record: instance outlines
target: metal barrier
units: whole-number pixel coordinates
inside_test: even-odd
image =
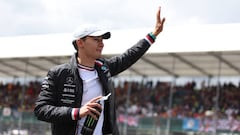
[[[49,124],[45,122],[39,121],[34,117],[33,113],[29,112],[25,112],[23,113],[12,110],[11,113],[7,114],[2,114],[2,110],[0,108],[0,135],[50,135],[50,124]]]
[[[222,131],[217,131],[217,133],[210,132],[190,131],[183,130],[182,125],[183,123],[181,119],[171,119],[171,125],[169,131],[169,133],[166,127],[167,119],[159,118],[140,118],[137,126],[128,126],[124,124],[126,123],[119,123],[119,130],[121,134],[122,135],[240,135],[240,132]],[[26,112],[22,113],[16,112],[10,113],[12,114],[8,116],[2,115],[1,110],[0,111],[0,135],[49,135],[51,134],[50,129],[50,124],[48,123],[37,120],[34,116],[32,112]]]

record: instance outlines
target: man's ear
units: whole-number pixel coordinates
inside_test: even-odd
[[[78,47],[78,48],[82,48],[84,44],[84,41],[81,39],[80,39],[76,41],[76,43]]]

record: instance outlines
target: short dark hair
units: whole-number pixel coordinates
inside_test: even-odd
[[[76,51],[77,50],[78,51],[77,41],[78,39],[77,40],[73,40],[72,43]],[[83,37],[81,38],[84,42],[86,40],[87,36]]]
[[[75,39],[73,42],[72,40],[72,43],[76,51],[77,50],[78,52],[78,47]]]

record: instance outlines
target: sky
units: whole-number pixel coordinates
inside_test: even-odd
[[[83,0],[9,0],[0,0],[0,37],[7,36],[32,35],[40,34],[59,33],[73,32],[78,25],[89,23],[93,23],[107,28],[116,30],[121,29],[149,28],[153,28],[155,23],[155,15],[158,7],[161,6],[162,11],[161,15],[166,18],[166,26],[185,26],[195,24],[211,24],[234,23],[240,23],[240,0]]]

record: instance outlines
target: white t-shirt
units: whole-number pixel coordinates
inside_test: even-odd
[[[103,95],[102,91],[102,87],[99,80],[98,76],[97,71],[93,68],[86,67],[82,65],[78,65],[79,74],[83,81],[83,91],[82,102],[81,106],[82,106],[92,99],[98,96],[102,96]],[[104,109],[104,105],[105,104],[101,103],[102,107],[102,111],[95,129],[93,135],[102,135],[102,129],[104,117],[103,113]],[[81,135],[81,131],[86,117],[82,118],[78,121],[78,135]]]

